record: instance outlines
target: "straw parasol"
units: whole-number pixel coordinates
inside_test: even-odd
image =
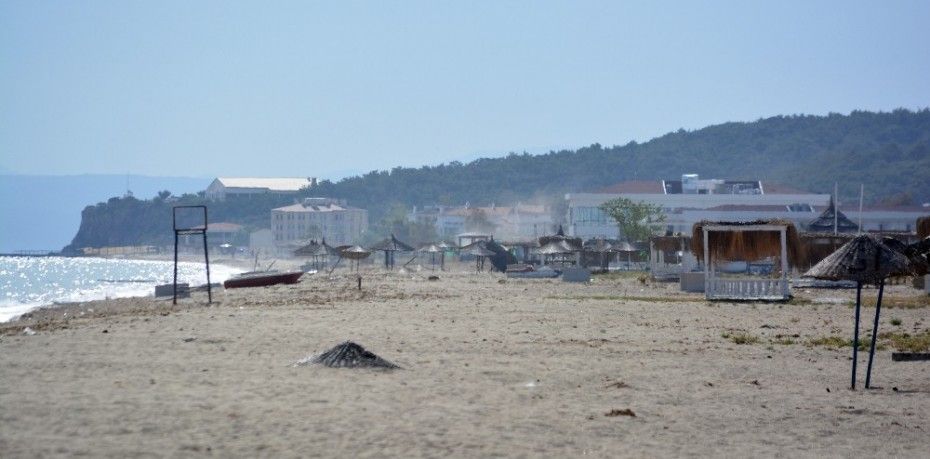
[[[435,270],[435,257],[437,253],[442,253],[445,251],[436,244],[428,244],[423,246],[418,249],[419,252],[428,253],[430,254],[432,269]]]
[[[397,239],[392,232],[389,239],[387,238],[371,246],[371,251],[383,251],[385,255],[385,267],[393,270],[394,262],[394,252],[400,251],[403,252],[410,252],[415,250],[413,247]]]
[[[884,244],[878,237],[871,235],[859,235],[809,270],[805,276],[829,280],[849,280],[856,281],[857,287],[854,326],[852,376],[851,388],[855,389],[861,301],[862,284],[873,284],[879,286],[866,380],[866,388],[870,387],[870,379],[885,279],[890,276],[904,274],[910,272],[910,264],[908,258]]]
[[[462,248],[460,252],[462,254],[476,256],[476,271],[481,271],[483,267],[484,258],[493,256],[497,253],[488,249],[485,244],[488,241],[478,241]]]
[[[360,260],[367,258],[371,253],[371,252],[357,245],[347,248],[340,251],[340,257],[356,261],[356,271],[358,272],[359,268]]]

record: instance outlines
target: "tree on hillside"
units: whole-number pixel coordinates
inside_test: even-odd
[[[635,202],[627,198],[619,197],[601,204],[598,208],[615,220],[621,233],[629,242],[644,241],[654,234],[662,230],[666,218],[660,206],[642,202]]]

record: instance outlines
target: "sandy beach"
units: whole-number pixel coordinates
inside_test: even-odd
[[[170,301],[142,298],[101,301],[43,309],[0,326],[0,450],[3,457],[73,456],[362,457],[565,457],[746,456],[825,457],[873,456],[924,457],[930,449],[930,364],[892,362],[890,343],[877,353],[872,383],[881,389],[849,391],[851,348],[811,344],[830,337],[851,338],[853,290],[797,290],[791,303],[709,303],[699,295],[680,293],[676,284],[641,283],[633,276],[597,276],[591,284],[571,284],[556,280],[513,280],[498,274],[466,272],[468,265],[456,265],[457,272],[386,272],[371,268],[364,272],[363,291],[356,290],[354,273],[315,274],[294,285],[217,292],[211,306],[200,293],[173,306]],[[391,371],[292,366],[296,362],[347,340],[354,341],[404,369]],[[881,332],[926,333],[928,304],[915,289],[895,285],[886,290],[887,299],[907,298],[909,307],[883,307]],[[863,335],[870,330],[873,308],[863,309]],[[860,389],[864,383],[866,353],[860,353]]]

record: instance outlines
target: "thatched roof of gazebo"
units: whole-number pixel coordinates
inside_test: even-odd
[[[733,261],[742,260],[749,261],[762,259],[768,257],[779,257],[781,253],[780,235],[778,231],[760,231],[714,231],[709,233],[708,245],[712,259]],[[698,259],[702,259],[704,255],[703,227],[708,226],[727,226],[734,227],[756,225],[765,225],[785,227],[788,260],[791,265],[797,266],[803,259],[803,254],[797,231],[793,223],[787,220],[761,220],[750,222],[718,222],[702,221],[694,224],[691,242],[691,250]]]
[[[680,250],[688,250],[691,245],[691,236],[683,235],[678,235],[666,236],[656,236],[650,237],[649,242],[651,242],[653,247],[657,250],[665,252],[676,252]]]
[[[876,235],[861,235],[856,237],[832,254],[820,262],[808,271],[805,276],[831,280],[848,280],[866,283],[876,284],[883,279],[895,275],[906,274],[910,272],[910,264],[907,257],[884,244]]]
[[[540,248],[545,246],[550,243],[556,241],[565,241],[573,250],[578,251],[582,250],[583,246],[583,240],[579,237],[570,237],[565,235],[563,229],[560,224],[559,229],[555,235],[542,236],[538,238],[538,244]]]
[[[536,253],[543,255],[568,254],[572,253],[575,251],[566,241],[562,240],[555,240],[557,241],[552,241],[545,245],[535,250]]]

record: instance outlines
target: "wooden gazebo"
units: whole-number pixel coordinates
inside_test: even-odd
[[[726,299],[735,300],[787,300],[791,296],[788,278],[789,265],[796,265],[801,257],[801,252],[796,229],[791,221],[779,220],[749,222],[716,222],[702,221],[694,225],[692,237],[692,250],[699,259],[703,259],[705,268],[705,295],[707,299],[714,300]],[[779,278],[741,277],[727,277],[717,276],[716,263],[722,261],[752,261],[766,258],[776,258],[780,260],[780,274]]]

